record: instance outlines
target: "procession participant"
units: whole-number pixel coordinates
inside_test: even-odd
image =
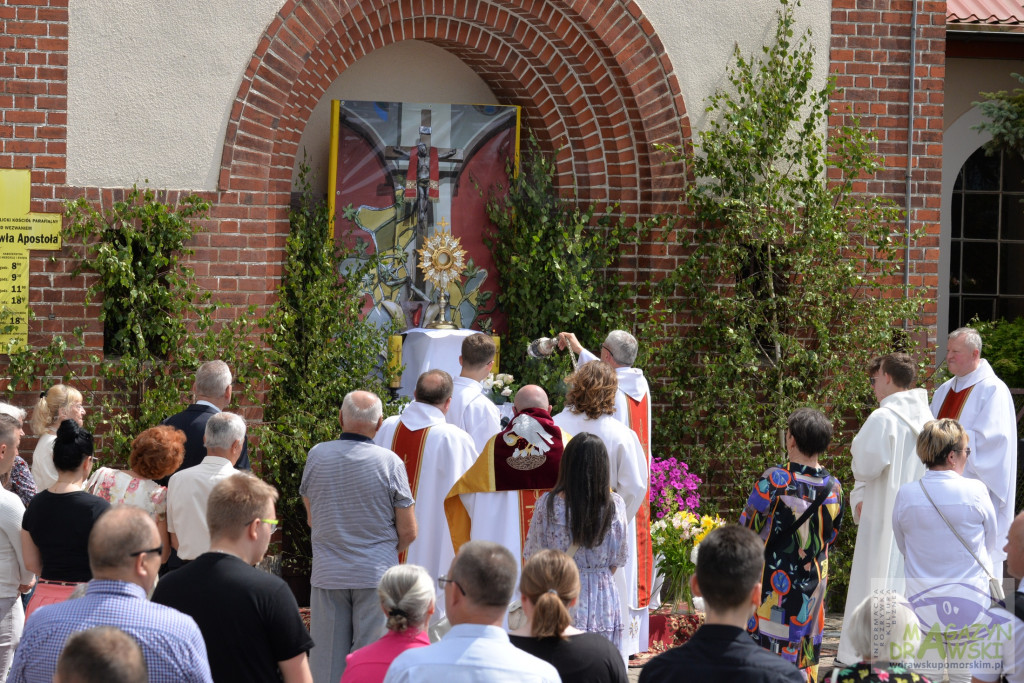
[[[914,387],[916,376],[914,359],[907,354],[897,353],[873,358],[868,369],[871,385],[879,405],[869,416],[851,444],[852,464],[855,485],[850,495],[850,505],[855,523],[859,524],[846,603],[845,620],[852,618],[854,610],[876,589],[893,589],[892,579],[903,578],[903,558],[895,542],[892,525],[892,511],[897,491],[905,483],[919,480],[924,473],[924,467],[916,453],[917,436],[931,419],[926,390]],[[859,661],[853,638],[844,630],[841,634],[837,660],[845,664],[853,664]]]
[[[447,493],[444,505],[455,553],[468,540],[486,540],[498,543],[509,549],[517,559],[517,566],[522,566],[522,549],[526,539],[536,500],[555,485],[564,446],[571,437],[553,423],[547,393],[537,385],[525,385],[517,392],[514,402],[516,415],[506,428],[488,440],[481,454],[470,468]]]
[[[444,497],[454,484],[472,466],[477,454],[472,438],[463,430],[445,422],[445,414],[450,405],[453,385],[451,376],[443,370],[433,369],[419,376],[414,392],[414,401],[406,406],[402,414],[386,419],[374,438],[374,443],[395,452],[404,463],[413,497],[416,501],[415,513],[418,529],[418,538],[401,557],[400,561],[423,566],[434,579],[448,570],[455,553],[444,510]],[[442,591],[438,590],[436,611],[432,623],[444,616]]]
[[[311,582],[311,635],[317,644],[310,654],[310,667],[315,681],[336,683],[345,671],[347,654],[371,643],[381,634],[386,620],[379,603],[376,586],[388,568],[397,564],[400,555],[417,536],[414,506],[404,465],[394,453],[371,442],[382,422],[382,403],[374,393],[354,390],[344,397],[339,417],[342,433],[338,439],[317,444],[308,452],[300,488],[311,532],[313,559]]]
[[[595,434],[603,441],[608,451],[612,489],[624,500],[628,525],[627,536],[629,547],[627,564],[613,575],[622,603],[623,634],[621,651],[625,657],[646,650],[646,643],[641,647],[642,635],[647,633],[648,609],[646,600],[638,600],[640,589],[637,536],[649,537],[649,530],[638,530],[637,519],[639,510],[648,506],[649,469],[641,442],[633,431],[613,417],[617,388],[616,374],[610,365],[600,360],[580,365],[566,380],[570,387],[566,400],[566,408],[554,417],[555,424],[570,434],[588,433]]]
[[[652,458],[651,415],[652,398],[648,383],[642,370],[634,367],[639,348],[637,338],[623,330],[613,330],[607,336],[601,348],[600,358],[582,347],[573,333],[564,331],[558,335],[560,348],[568,347],[579,356],[579,364],[601,360],[609,364],[615,371],[618,385],[613,416],[635,432],[643,448],[649,472]],[[644,504],[637,512],[637,529],[646,531],[638,534],[638,588],[636,600],[636,608],[656,608],[660,603],[659,597],[651,594],[654,581],[653,551],[650,540],[650,507]],[[640,635],[640,643],[646,642],[648,635],[645,629]]]
[[[987,486],[996,513],[998,537],[1005,538],[1014,515],[1017,466],[1017,428],[1013,400],[1008,388],[995,374],[989,363],[981,357],[982,339],[976,330],[965,326],[949,334],[946,359],[948,370],[955,376],[936,389],[931,404],[932,414],[937,418],[951,418],[957,420],[967,433],[972,452],[962,476],[980,480]],[[1005,554],[999,547],[992,558],[995,577],[1000,578]]]
[[[483,394],[481,382],[488,377],[493,367],[496,349],[493,339],[488,335],[480,333],[468,336],[463,339],[459,360],[462,370],[458,377],[453,378],[453,386],[452,402],[445,416],[447,422],[465,431],[473,438],[477,453],[482,452],[489,439],[500,430],[500,414],[496,405]]]

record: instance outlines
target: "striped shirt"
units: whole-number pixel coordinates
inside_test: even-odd
[[[198,627],[192,618],[168,607],[149,602],[142,587],[130,582],[96,579],[90,582],[83,597],[39,608],[27,621],[8,679],[9,683],[48,683],[52,681],[59,655],[68,637],[74,633],[100,625],[114,626],[126,632],[139,643],[147,664],[150,683],[212,683],[204,641]]]
[[[398,563],[398,535],[395,518],[395,508],[406,508],[414,504],[405,466],[395,453],[372,443],[370,439],[346,432],[338,440],[317,444],[309,451],[300,486],[300,494],[309,500],[312,525],[311,536],[313,552],[312,586],[328,590],[374,588],[385,571]]]

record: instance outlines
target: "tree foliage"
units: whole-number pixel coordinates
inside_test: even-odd
[[[277,301],[261,325],[266,329],[263,339],[268,351],[272,372],[267,376],[268,389],[264,406],[264,424],[260,431],[260,475],[282,493],[278,508],[285,539],[286,564],[304,568],[311,557],[306,516],[298,490],[307,452],[315,443],[336,439],[340,431],[338,416],[344,394],[356,389],[372,391],[383,397],[387,397],[386,378],[379,373],[386,359],[386,331],[361,321],[361,278],[376,266],[371,260],[360,270],[340,277],[341,264],[353,252],[337,249],[330,235],[331,217],[327,205],[313,197],[304,170],[300,184],[302,191],[300,202],[290,210],[290,233],[286,241],[284,271]]]
[[[520,173],[510,165],[507,169],[507,186],[492,188],[487,204],[487,214],[496,229],[484,239],[493,256],[501,290],[497,303],[509,320],[502,347],[502,371],[513,374],[520,385],[531,383],[545,387],[556,407],[560,406],[565,390],[561,380],[572,370],[568,353],[545,360],[530,359],[525,352],[530,341],[573,330],[586,348],[595,349],[611,329],[629,326],[628,311],[633,299],[633,289],[621,284],[615,267],[623,245],[638,243],[648,227],[644,224],[627,225],[625,218],[610,211],[595,218],[595,207],[583,207],[559,194],[555,181],[555,160],[544,155],[534,142],[524,154]]]
[[[695,176],[683,198],[692,211],[692,230],[677,233],[693,253],[660,286],[660,303],[665,307],[654,335],[665,339],[651,365],[664,369],[667,380],[660,400],[667,405],[655,434],[662,450],[680,454],[693,470],[717,488],[719,506],[737,512],[758,475],[769,465],[785,460],[781,439],[787,416],[798,406],[820,407],[841,428],[849,418],[859,419],[872,406],[864,369],[870,357],[893,349],[894,322],[914,317],[921,300],[900,296],[898,210],[891,202],[858,192],[855,184],[881,170],[870,139],[855,123],[826,133],[833,82],[816,89],[813,83],[813,53],[806,34],[794,38],[793,2],[782,0],[774,42],[749,58],[738,51],[728,73],[729,87],[711,96],[708,108],[710,123],[685,161]],[[830,464],[845,485],[853,485],[846,457]],[[847,444],[840,430],[832,452],[843,453]]]
[[[985,120],[974,129],[991,134],[992,138],[983,146],[989,156],[1003,150],[1011,150],[1024,157],[1024,88],[1016,88],[1011,92],[1004,90],[993,92],[981,92],[982,100],[972,103],[980,109]],[[1011,75],[1024,85],[1024,76],[1015,73]]]
[[[137,434],[178,411],[190,395],[196,367],[208,359],[221,358],[228,362],[243,390],[252,393],[256,378],[262,375],[262,362],[253,342],[252,317],[242,316],[232,322],[215,322],[216,305],[195,283],[193,270],[183,263],[193,252],[186,246],[200,228],[195,222],[206,217],[210,205],[195,194],[170,202],[167,193],[133,187],[123,199],[108,206],[95,206],[83,197],[68,202],[65,207],[64,241],[80,246],[71,250],[71,257],[77,260],[71,273],[73,277],[89,272],[86,301],[99,301],[105,351],[104,358],[84,351],[82,328],[67,337],[58,334],[42,349],[25,348],[10,355],[8,392],[24,389],[44,389],[58,381],[72,384],[86,395],[87,423],[104,437],[101,457],[114,464],[127,462],[131,442]],[[95,369],[96,377],[82,378],[81,368]]]

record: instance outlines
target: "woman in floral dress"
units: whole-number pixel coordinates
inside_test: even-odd
[[[819,455],[824,454],[832,438],[832,426],[822,412],[802,407],[788,417],[786,444],[789,461],[785,466],[768,468],[753,488],[739,523],[759,533],[766,545],[761,603],[747,628],[763,647],[782,656],[803,670],[809,682],[817,681],[817,668],[824,626],[824,604],[828,573],[828,551],[838,535],[843,509],[841,485],[818,461]]]
[[[176,428],[168,426],[158,426],[143,431],[132,443],[129,470],[116,470],[106,467],[98,468],[87,481],[86,490],[106,500],[112,504],[129,504],[146,510],[153,518],[157,525],[163,548],[162,562],[166,562],[171,549],[166,520],[166,488],[154,482],[176,471],[183,461],[184,453],[185,434]]]
[[[524,561],[542,549],[560,550],[573,556],[580,573],[581,589],[574,618],[574,626],[578,629],[603,635],[618,648],[621,644],[622,626],[620,599],[611,575],[627,560],[626,521],[624,501],[610,489],[610,469],[607,451],[602,440],[593,434],[581,433],[571,439],[563,454],[555,487],[537,500],[524,549]],[[570,547],[579,544],[574,555]]]

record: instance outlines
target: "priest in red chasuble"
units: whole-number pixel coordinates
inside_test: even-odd
[[[443,370],[435,369],[423,373],[417,380],[413,402],[407,405],[401,415],[386,419],[374,438],[374,444],[394,451],[405,464],[412,493],[416,503],[415,513],[418,529],[417,539],[410,545],[407,553],[399,558],[401,562],[423,566],[433,578],[447,573],[455,554],[444,512],[444,496],[473,463],[477,455],[473,440],[465,431],[445,422],[445,415],[451,402],[453,383],[451,376]],[[434,621],[444,615],[443,590],[439,589]]]
[[[522,551],[537,498],[552,488],[556,482],[563,449],[571,437],[553,423],[547,393],[537,385],[526,385],[519,389],[514,399],[515,415],[506,428],[488,440],[479,458],[449,491],[444,504],[453,545],[456,551],[469,540],[486,540],[498,543],[509,549],[521,564]]]
[[[951,332],[948,340],[946,361],[948,369],[955,376],[936,389],[930,407],[935,417],[956,419],[967,432],[971,454],[967,461],[963,476],[980,480],[987,486],[996,513],[998,537],[1005,539],[1014,515],[1017,465],[1017,429],[1013,399],[1006,384],[997,377],[989,363],[981,358],[982,340],[977,330],[966,327]],[[1002,562],[1006,559],[1001,544],[993,556],[994,572],[1000,576]]]

